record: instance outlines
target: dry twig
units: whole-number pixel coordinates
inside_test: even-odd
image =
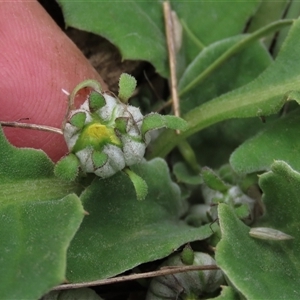
[[[169,58],[170,74],[171,92],[173,108],[175,116],[180,117],[180,110],[178,93],[177,88],[176,65],[176,53],[175,46],[174,27],[171,9],[170,4],[167,0],[163,3],[163,7],[165,22],[165,26],[167,41],[168,50]],[[179,133],[179,131],[175,132]]]
[[[217,270],[220,268],[215,265],[207,265],[203,266],[184,266],[176,267],[178,266],[170,267],[161,269],[156,271],[142,273],[116,277],[112,278],[94,281],[82,283],[66,284],[61,285],[54,288],[53,290],[60,290],[73,289],[87,287],[95,286],[112,284],[121,282],[134,280],[153,277],[169,275],[173,274],[186,272],[190,271],[211,270]]]
[[[45,125],[30,124],[26,123],[14,122],[0,121],[0,125],[4,126],[5,127],[10,127],[27,129],[43,131],[50,132],[58,134],[63,134],[62,130],[58,128]]]

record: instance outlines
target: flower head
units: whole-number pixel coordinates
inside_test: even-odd
[[[136,84],[136,80],[131,76],[127,74],[120,76],[119,87],[119,98],[109,93],[103,92],[99,83],[93,80],[88,80],[81,83],[76,87],[70,96],[70,102],[69,106],[72,107],[76,95],[79,90],[85,87],[89,87],[93,90],[83,104],[77,109],[71,110],[63,127],[63,133],[69,150],[69,154],[57,163],[55,169],[56,175],[67,180],[74,180],[78,174],[79,168],[86,173],[93,173],[100,177],[105,178],[112,176],[119,171],[124,170],[133,183],[138,199],[144,199],[147,194],[147,185],[144,180],[132,171],[129,167],[142,161],[145,153],[146,148],[150,141],[150,136],[149,131],[164,127],[174,129],[185,130],[188,124],[183,120],[174,116],[164,116],[154,113],[143,116],[139,108],[127,104],[128,100],[134,91]]]
[[[149,142],[149,138],[145,139],[142,133],[141,128],[144,116],[140,112],[139,108],[122,103],[119,99],[106,93],[93,92],[79,109],[71,111],[63,131],[66,142],[70,152],[74,153],[79,159],[82,170],[88,173],[94,173],[99,176],[104,178],[109,177],[128,166],[141,162],[144,156],[146,147]],[[105,99],[101,106],[95,108],[91,102],[97,97]]]

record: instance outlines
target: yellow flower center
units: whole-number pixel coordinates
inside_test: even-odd
[[[97,123],[95,123],[87,127],[87,129],[85,133],[92,139],[94,139],[100,142],[103,140],[108,140],[112,143],[120,146],[121,144],[120,140],[118,138],[115,134],[114,130],[111,128],[105,127],[107,126]]]
[[[116,135],[113,128],[108,127],[100,123],[93,123],[88,125],[87,125],[83,130],[73,149],[76,152],[87,147],[88,146],[90,146],[96,150],[101,150],[104,145],[108,143],[113,144],[117,146],[122,146],[122,144],[118,137]]]

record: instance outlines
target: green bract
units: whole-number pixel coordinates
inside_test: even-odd
[[[140,163],[143,159],[146,148],[150,141],[150,136],[149,131],[163,127],[174,129],[186,130],[187,125],[185,121],[174,116],[163,116],[156,113],[151,113],[144,117],[139,108],[124,103],[121,101],[127,102],[134,91],[135,85],[135,79],[129,75],[121,75],[119,95],[122,95],[122,101],[111,93],[103,92],[99,83],[93,80],[87,80],[81,83],[75,88],[70,97],[70,107],[73,106],[74,99],[78,91],[83,88],[88,87],[92,90],[86,101],[77,109],[70,111],[63,129],[63,132],[70,154],[64,158],[57,164],[56,173],[59,176],[68,180],[74,179],[77,175],[76,158],[74,161],[74,154],[77,159],[77,165],[84,173],[95,173],[98,177],[106,178],[127,167]],[[136,175],[134,176],[132,171],[125,172],[133,182],[137,195],[138,199],[144,199],[147,193],[147,187],[144,181]],[[65,160],[70,161],[69,155],[72,155],[72,162],[73,166],[66,169],[66,176],[64,176]],[[73,169],[74,175],[70,174]],[[130,81],[127,85],[126,80]]]
[[[79,159],[82,170],[87,173],[94,173],[99,176],[104,178],[109,177],[128,166],[141,162],[144,156],[146,147],[150,140],[149,134],[142,135],[141,129],[143,118],[139,108],[124,104],[114,97],[106,93],[102,94],[105,101],[105,105],[94,112],[91,112],[90,97],[83,103],[79,109],[71,111],[64,129],[64,136],[70,152],[75,154]],[[84,122],[77,122],[77,120],[82,120],[82,115],[85,115]]]

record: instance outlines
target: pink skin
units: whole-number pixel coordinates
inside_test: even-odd
[[[17,121],[21,119],[28,118],[25,122],[50,126],[60,128],[67,110],[68,98],[61,89],[71,92],[77,84],[86,79],[97,79],[104,86],[103,81],[70,39],[64,34],[38,2],[22,2],[0,2],[0,83],[0,102],[1,106],[0,113],[0,121]],[[6,136],[11,143],[18,147],[30,147],[44,150],[53,161],[57,161],[68,152],[63,136],[57,134],[33,130],[5,127],[4,131]]]

